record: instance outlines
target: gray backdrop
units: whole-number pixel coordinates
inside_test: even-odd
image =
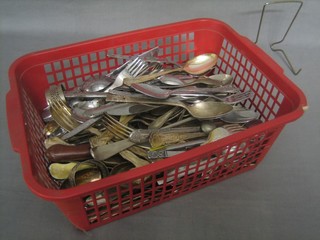
[[[269,42],[280,38],[294,13],[296,5],[287,4],[270,7],[266,16],[259,45],[283,67],[287,76],[295,82],[306,94],[310,107],[303,117],[287,126],[279,137],[261,165],[255,170],[126,218],[101,227],[88,233],[84,233],[74,228],[54,205],[33,195],[24,183],[19,156],[11,150],[8,134],[5,107],[5,95],[9,89],[7,73],[11,63],[21,55],[35,51],[131,30],[200,17],[217,18],[231,25],[235,30],[253,40],[256,34],[259,19],[264,0],[198,0],[194,1],[184,0],[134,1],[124,0],[94,1],[4,0],[0,0],[0,37],[1,143],[0,180],[1,184],[0,213],[0,239],[7,239],[150,239],[294,239],[319,239],[320,232],[319,179],[319,137],[320,133],[319,118],[319,44],[320,2],[316,0],[306,0],[304,5],[283,46],[287,51],[294,65],[303,68],[302,72],[297,76],[292,75],[279,55],[270,51],[268,47]]]

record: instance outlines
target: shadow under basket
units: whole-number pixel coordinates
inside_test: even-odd
[[[9,69],[10,89],[7,95],[7,111],[8,125],[13,149],[20,154],[24,178],[29,188],[39,197],[54,202],[69,220],[79,229],[88,230],[162,203],[206,186],[255,168],[262,160],[286,124],[299,118],[307,107],[307,102],[303,92],[287,78],[280,66],[251,41],[235,32],[232,28],[220,21],[212,19],[194,19],[100,38],[28,54],[17,59]],[[45,93],[49,86],[61,84],[68,90],[80,85],[89,77],[108,73],[124,63],[120,60],[106,57],[108,53],[131,55],[140,53],[159,45],[160,55],[175,61],[181,63],[199,54],[210,52],[218,53],[219,59],[213,73],[227,73],[233,76],[235,85],[243,91],[251,90],[254,95],[243,103],[245,107],[256,111],[263,123],[210,144],[195,148],[184,153],[138,168],[91,183],[60,191],[58,183],[51,178],[48,171],[49,161],[45,158],[44,137],[42,130],[44,126],[41,113],[46,104]]]

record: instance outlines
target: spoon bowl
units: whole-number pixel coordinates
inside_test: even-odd
[[[105,90],[113,81],[112,79],[105,76],[96,76],[92,77],[83,83],[81,87],[81,90],[85,92],[99,92]]]
[[[229,123],[245,123],[249,122],[258,118],[258,113],[252,110],[241,108],[243,107],[234,107],[234,109],[220,118],[223,121]]]

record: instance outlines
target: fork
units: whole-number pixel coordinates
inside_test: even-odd
[[[129,137],[133,130],[110,116],[106,114],[105,113],[103,120],[103,121],[107,123],[106,126],[108,130],[109,131],[113,133],[113,135],[117,137],[117,138],[124,139]]]
[[[137,57],[125,67],[126,68],[122,70],[116,78],[112,85],[108,87],[105,91],[106,92],[108,92],[118,87],[122,86],[125,78],[129,78],[129,77],[133,78],[138,76],[144,72],[148,67],[148,64],[139,57]]]
[[[238,92],[234,94],[224,97],[219,97],[218,95],[214,95],[214,94],[209,97],[211,97],[222,102],[230,104],[235,104],[245,100],[251,97],[253,93],[251,92],[253,91],[247,90],[249,91],[242,92]]]

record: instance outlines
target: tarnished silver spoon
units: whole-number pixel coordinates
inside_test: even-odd
[[[108,87],[114,80],[111,78],[104,76],[96,76],[92,77],[83,83],[81,87],[81,90],[85,92],[98,92],[102,91]]]
[[[246,109],[240,106],[234,106],[234,109],[228,113],[220,117],[221,120],[228,123],[246,123],[256,119],[259,117],[259,114],[256,112],[252,110]]]

